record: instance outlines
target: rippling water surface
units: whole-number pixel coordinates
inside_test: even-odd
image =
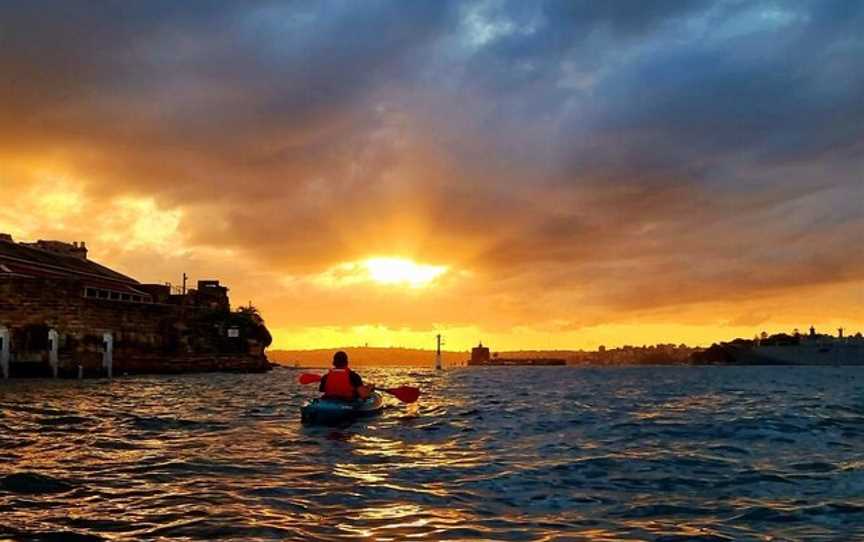
[[[566,368],[462,368],[438,374],[430,370],[366,369],[363,376],[379,384],[418,384],[426,393],[415,408],[393,403],[380,417],[341,428],[302,427],[297,409],[314,391],[296,384],[296,372],[282,368],[268,375],[209,375],[119,378],[112,381],[0,381],[0,540],[64,541],[145,540],[864,540],[864,370],[857,368],[656,367],[648,368]]]

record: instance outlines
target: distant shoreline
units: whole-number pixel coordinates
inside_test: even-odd
[[[626,347],[593,351],[579,350],[523,350],[494,352],[502,358],[528,359],[545,358],[558,358],[566,360],[568,365],[679,365],[688,364],[692,353],[704,350],[704,348],[689,347],[685,345],[662,344],[642,347]],[[276,349],[268,351],[268,357],[272,363],[284,366],[317,367],[325,368],[329,366],[334,352],[341,350],[347,353],[352,364],[357,366],[400,367],[426,367],[433,366],[435,362],[435,351],[423,349],[374,347],[336,347],[323,349],[291,350]],[[445,367],[464,366],[470,357],[470,351],[442,351],[442,362]]]

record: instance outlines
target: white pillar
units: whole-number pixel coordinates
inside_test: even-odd
[[[54,378],[58,378],[59,360],[58,352],[59,350],[59,334],[55,329],[50,329],[48,333],[50,346],[49,360]]]
[[[108,378],[112,378],[113,362],[113,335],[109,332],[105,332],[103,336],[104,349],[103,354],[103,361],[102,366],[106,371]]]
[[[10,350],[10,334],[8,329],[4,326],[0,326],[0,368],[2,368],[2,375],[4,379],[9,378]]]

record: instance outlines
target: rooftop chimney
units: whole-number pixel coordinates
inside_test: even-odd
[[[84,241],[81,241],[75,251],[75,256],[85,260],[87,259],[88,250]]]
[[[33,243],[21,243],[22,246],[32,248],[85,260],[87,259],[87,250],[85,242],[76,242],[70,243],[53,240],[40,240]]]

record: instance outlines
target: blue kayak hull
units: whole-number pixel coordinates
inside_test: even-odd
[[[373,393],[365,400],[361,401],[347,402],[335,400],[314,399],[301,407],[301,419],[304,423],[328,425],[346,422],[361,417],[371,416],[380,413],[383,409],[383,397],[377,393]]]

